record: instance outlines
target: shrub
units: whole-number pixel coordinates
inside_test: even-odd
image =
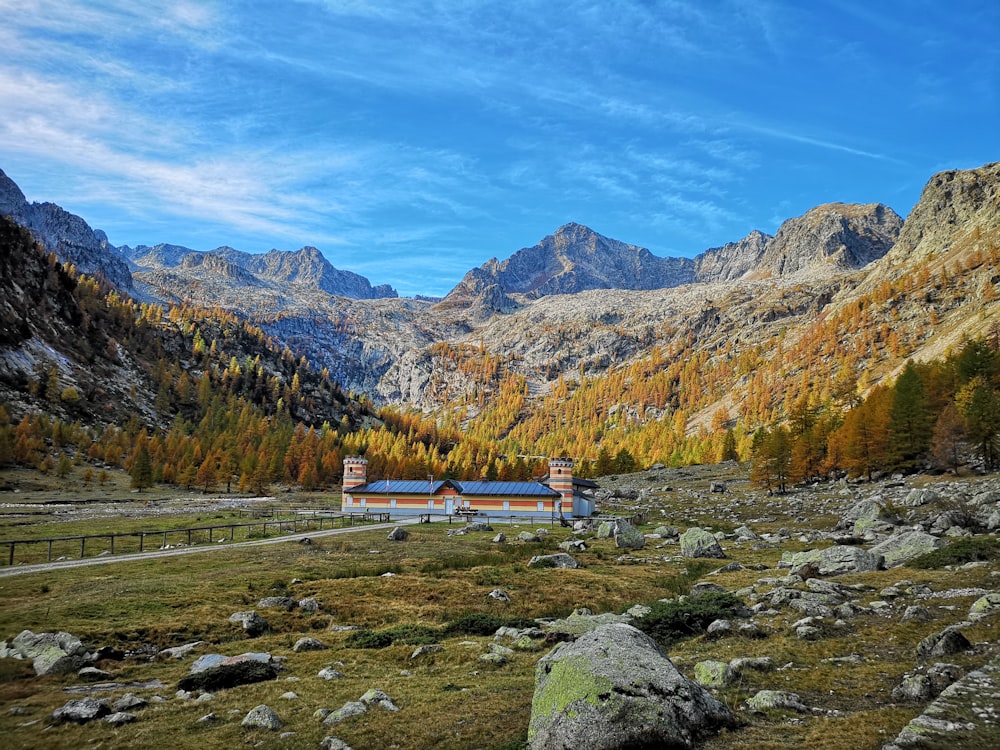
[[[498,629],[506,624],[505,619],[498,615],[483,613],[470,613],[463,616],[445,626],[444,631],[447,635],[475,635],[484,636],[493,635]]]
[[[976,561],[990,561],[1000,559],[1000,539],[990,538],[968,538],[958,540],[945,547],[924,554],[910,560],[906,565],[911,568],[924,569],[942,568],[948,565],[959,565]]]
[[[656,602],[651,605],[651,612],[635,622],[635,626],[662,644],[669,645],[681,639],[702,633],[710,623],[718,619],[746,616],[746,607],[739,598],[729,592],[707,592],[701,595]]]
[[[349,648],[380,649],[392,645],[392,636],[382,631],[375,631],[368,629],[360,629],[351,633],[348,637],[345,645]]]

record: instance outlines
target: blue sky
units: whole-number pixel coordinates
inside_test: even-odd
[[[173,0],[0,0],[0,165],[32,201],[54,201],[106,231],[114,244],[176,243],[204,251],[225,244],[253,252],[317,245],[335,266],[396,287],[401,294],[445,294],[470,269],[493,257],[504,259],[572,220],[660,255],[691,256],[760,229],[773,233],[782,221],[827,201],[884,202],[906,216],[933,172],[1000,161],[1000,4],[992,0],[808,0],[605,0],[598,2],[451,0],[228,2]]]

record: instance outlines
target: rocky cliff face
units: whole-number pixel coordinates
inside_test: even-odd
[[[132,279],[127,264],[102,231],[93,229],[80,217],[70,213],[53,203],[29,203],[21,189],[0,169],[0,216],[6,216],[16,223],[28,229],[35,239],[62,261],[72,263],[81,273],[103,276],[114,285],[126,290],[132,290]]]
[[[933,176],[924,187],[920,199],[906,220],[895,246],[887,256],[887,264],[893,268],[927,259],[944,249],[949,248],[964,235],[990,233],[1000,224],[1000,161],[976,169],[944,171]]]
[[[784,222],[773,239],[768,242],[759,262],[760,273],[775,276],[786,276],[807,271],[813,276],[859,269],[884,256],[896,242],[904,221],[891,209],[881,204],[853,204],[831,203],[814,208],[802,216]]]
[[[774,237],[758,230],[755,230],[740,241],[726,244],[721,247],[708,250],[695,259],[696,276],[699,281],[710,282],[734,280],[752,275],[758,267],[768,245]]]

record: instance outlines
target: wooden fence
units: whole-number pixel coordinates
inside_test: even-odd
[[[60,550],[73,549],[78,541],[80,559],[86,557],[88,540],[108,540],[109,549],[105,549],[96,555],[108,553],[113,555],[147,551],[147,539],[159,541],[157,549],[168,548],[168,539],[175,540],[174,544],[190,546],[201,543],[218,543],[235,540],[237,530],[246,530],[245,539],[262,538],[267,536],[269,527],[278,534],[320,530],[331,528],[353,526],[357,523],[384,523],[389,521],[389,513],[325,513],[313,511],[311,515],[303,514],[291,519],[277,519],[275,509],[256,509],[246,512],[252,517],[260,517],[272,519],[243,523],[221,524],[175,529],[78,535],[35,539],[0,540],[0,546],[6,545],[9,549],[7,555],[0,556],[10,567],[15,564],[16,548],[31,549],[31,545],[46,545],[46,562],[52,562],[54,545]],[[122,549],[124,540],[138,540],[137,549]],[[229,535],[217,538],[216,531]],[[137,546],[125,544],[129,548]]]

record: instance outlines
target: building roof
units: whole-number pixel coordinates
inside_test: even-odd
[[[560,493],[539,482],[476,481],[441,480],[432,482],[428,480],[390,480],[374,481],[348,489],[348,493],[353,495],[364,494],[403,495],[423,494],[429,496],[436,494],[443,486],[447,485],[455,489],[459,494],[467,496],[524,496],[559,497]]]

